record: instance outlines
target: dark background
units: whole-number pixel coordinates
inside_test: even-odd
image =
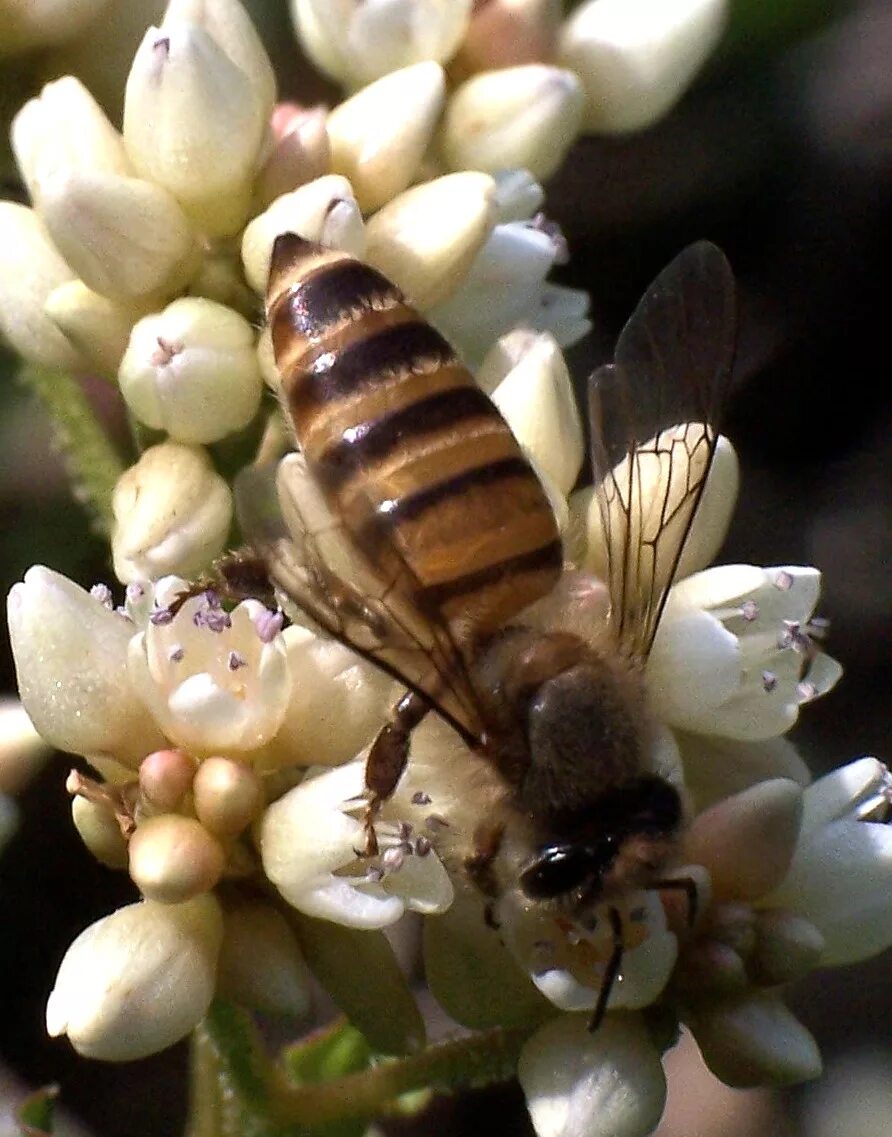
[[[609,353],[613,337],[648,281],[686,243],[706,236],[724,247],[739,277],[741,320],[738,361],[726,428],[742,460],[742,498],[721,559],[774,563],[816,563],[826,574],[821,612],[832,621],[829,648],[845,664],[845,679],[832,695],[809,709],[795,736],[816,773],[867,752],[892,758],[889,699],[892,683],[892,411],[888,272],[892,250],[892,7],[884,2],[842,4],[740,0],[725,44],[697,85],[670,117],[648,132],[623,140],[583,139],[549,189],[548,212],[563,226],[573,256],[558,278],[592,292],[594,334],[569,354],[579,380]],[[45,1038],[42,1010],[62,952],[81,928],[132,897],[127,882],[95,864],[75,837],[62,784],[68,764],[59,758],[24,792],[20,833],[0,862],[0,1058],[30,1085],[59,1081],[66,1104],[107,1137],[178,1132],[183,1118],[183,1047],[140,1063],[117,1067],[80,1060],[64,1042]],[[87,536],[84,518],[66,495],[63,474],[47,457],[48,435],[39,411],[12,381],[13,359],[0,356],[0,569],[4,591],[34,562],[47,563],[87,585],[111,577],[105,546]],[[885,959],[815,977],[797,989],[792,1000],[831,1063],[858,1050],[881,1062],[892,1056],[892,966]],[[801,1090],[771,1098],[719,1094],[681,1054],[672,1060],[674,1101],[690,1089],[715,1103],[715,1117],[703,1106],[697,1122],[667,1121],[666,1137],[740,1137],[769,1131],[819,1137]],[[519,1091],[509,1088],[442,1104],[413,1131],[504,1134],[528,1132]],[[286,94],[309,101],[327,92],[297,59],[281,4],[254,4]],[[0,62],[1,102],[14,106],[29,94],[34,75],[25,64]],[[6,642],[0,660],[3,690],[15,686]]]

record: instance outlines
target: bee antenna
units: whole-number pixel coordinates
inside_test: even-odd
[[[596,1005],[589,1023],[589,1031],[594,1033],[600,1026],[606,1012],[610,995],[619,973],[625,946],[621,916],[617,908],[611,906],[608,911],[613,937],[613,947],[600,988]]]

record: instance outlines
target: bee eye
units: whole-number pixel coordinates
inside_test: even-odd
[[[590,847],[575,845],[553,845],[542,849],[537,860],[520,875],[521,888],[529,899],[549,899],[573,890],[590,878],[600,867]]]

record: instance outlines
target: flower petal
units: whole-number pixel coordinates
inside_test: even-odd
[[[761,782],[777,778],[790,779],[805,788],[811,780],[811,773],[792,743],[783,736],[763,741],[749,742],[696,734],[676,732],[684,773],[684,782],[696,815],[721,800]]]

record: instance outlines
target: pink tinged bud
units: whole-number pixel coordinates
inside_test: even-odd
[[[139,788],[148,805],[155,808],[158,812],[175,810],[192,784],[196,769],[196,762],[181,750],[166,749],[151,753],[142,762],[139,769]]]
[[[485,4],[477,5],[458,53],[449,70],[460,75],[549,60],[553,53],[562,16],[561,0],[489,0]]]
[[[685,840],[684,857],[693,863],[703,865],[710,873],[715,899],[754,900],[766,894],[782,880],[790,865],[798,836],[802,812],[802,789],[789,779],[775,779],[757,785],[709,808],[695,820]]]
[[[180,904],[213,888],[221,876],[225,863],[225,854],[221,845],[196,819],[174,814],[162,814],[142,822],[131,837],[129,847],[129,873],[135,884],[147,898],[166,904]]]
[[[231,235],[242,226],[248,211],[252,178],[271,107],[264,105],[252,81],[203,28],[179,21],[162,29],[150,28],[137,52],[126,87],[123,136],[131,160],[139,173],[173,193],[199,227],[214,235]]]
[[[202,762],[196,774],[193,788],[196,814],[204,827],[220,839],[234,838],[258,817],[264,803],[263,783],[252,768],[222,757],[211,757]]]
[[[217,962],[222,936],[222,917],[216,900],[207,894],[181,905],[161,905],[148,900],[125,907],[91,925],[71,944],[62,962],[46,1010],[47,1030],[53,1038],[66,1033],[75,1049],[82,1055],[109,1061],[130,1061],[162,1050],[185,1036],[204,1017],[214,992]]]
[[[261,169],[255,185],[255,198],[260,205],[265,206],[279,196],[328,173],[330,165],[330,150],[326,125],[327,112],[321,107],[306,110],[280,103],[273,115],[272,125],[275,141],[271,152]]]

